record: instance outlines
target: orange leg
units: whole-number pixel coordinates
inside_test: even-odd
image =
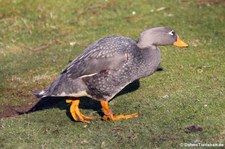
[[[109,109],[108,105],[108,101],[102,101],[100,102],[102,107],[102,108],[105,115],[103,116],[103,120],[114,120],[127,119],[135,117],[138,117],[138,113],[134,113],[129,115],[124,115],[122,114],[117,116],[113,115],[112,111]]]
[[[86,116],[81,113],[79,109],[79,106],[80,100],[67,99],[66,101],[67,103],[71,103],[70,110],[70,112],[72,116],[75,121],[79,121],[88,123],[90,121],[88,120],[96,119],[96,117],[92,116]]]

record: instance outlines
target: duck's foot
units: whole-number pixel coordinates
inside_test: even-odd
[[[80,100],[67,99],[66,101],[67,103],[71,103],[70,110],[70,114],[71,112],[72,117],[74,120],[75,121],[79,121],[87,123],[91,122],[89,121],[97,118],[93,116],[86,116],[80,112],[79,107]]]
[[[104,113],[105,115],[103,116],[103,120],[114,120],[127,119],[135,117],[138,117],[138,113],[128,114],[130,115],[124,115],[122,114],[117,116],[113,115],[112,111],[110,110],[108,106],[108,102],[106,101],[101,101],[101,105]]]

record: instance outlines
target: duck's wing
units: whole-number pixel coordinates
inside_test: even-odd
[[[97,41],[91,45],[86,49],[82,55],[81,55],[70,64],[68,66],[62,73],[68,75],[66,76],[72,79],[80,78],[97,74],[103,71],[114,70],[116,70],[115,71],[123,66],[128,61],[128,57],[127,48],[131,48],[129,44],[121,44],[121,41],[117,39],[111,37],[111,40],[106,38],[101,39]],[[114,40],[116,41],[112,41],[112,38]]]

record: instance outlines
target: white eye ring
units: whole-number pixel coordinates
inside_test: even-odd
[[[171,30],[168,34],[172,36],[174,36],[175,33],[173,29],[172,32]]]

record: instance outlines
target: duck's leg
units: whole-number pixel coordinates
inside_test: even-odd
[[[102,101],[100,102],[104,113],[103,120],[114,120],[127,119],[135,117],[138,117],[138,113],[128,114],[130,115],[124,115],[122,114],[117,116],[113,115],[112,111],[110,110],[108,105],[108,101]]]
[[[96,117],[92,116],[86,116],[81,113],[79,109],[79,105],[80,101],[78,98],[77,100],[71,99],[67,99],[66,101],[67,103],[71,103],[70,110],[70,112],[72,116],[75,121],[79,121],[88,123],[90,119],[91,120],[96,119]]]

